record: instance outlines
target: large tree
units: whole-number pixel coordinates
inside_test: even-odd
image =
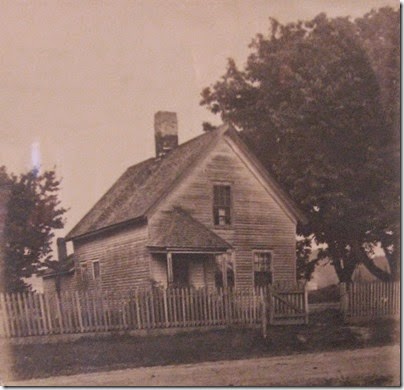
[[[284,186],[308,216],[309,224],[298,226],[298,231],[304,238],[299,247],[308,259],[307,245],[312,240],[324,247],[310,264],[309,269],[320,258],[329,257],[341,281],[350,281],[353,272],[358,263],[364,263],[372,273],[385,281],[398,276],[399,203],[398,176],[393,152],[396,148],[394,130],[382,101],[381,86],[363,41],[365,28],[347,18],[330,19],[321,14],[310,21],[283,25],[271,18],[269,35],[258,35],[251,44],[252,52],[243,71],[230,58],[225,76],[212,86],[202,90],[202,104],[243,130],[242,134],[264,164]],[[373,249],[380,242],[388,255],[391,274],[377,267],[372,260]],[[398,13],[392,12],[388,23],[399,23]]]
[[[0,185],[5,186],[8,192],[7,212],[5,220],[3,243],[3,272],[2,291],[11,292],[24,291],[30,287],[22,279],[30,276],[51,259],[53,233],[54,229],[61,229],[64,225],[63,215],[66,211],[60,204],[58,197],[60,183],[56,176],[55,171],[51,170],[40,173],[35,169],[18,176],[7,173],[5,167],[0,167]]]

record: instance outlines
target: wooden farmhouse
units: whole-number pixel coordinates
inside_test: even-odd
[[[124,291],[138,287],[145,288],[154,286],[169,287],[244,287],[261,286],[275,282],[296,283],[296,223],[305,219],[303,215],[254,156],[231,126],[223,125],[178,146],[177,119],[176,113],[158,112],[155,117],[156,156],[129,168],[70,232],[65,241],[72,241],[74,250],[74,266],[63,274],[62,289],[96,288]],[[50,273],[44,277],[45,291],[53,290],[55,274]],[[62,257],[66,253],[62,248]]]

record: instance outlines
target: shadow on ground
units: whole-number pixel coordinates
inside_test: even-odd
[[[393,344],[399,342],[399,324],[393,321],[373,321],[367,324],[352,326],[344,324],[338,311],[329,310],[311,315],[309,325],[269,327],[268,338],[264,340],[260,330],[230,328],[230,329],[202,332],[183,333],[172,336],[158,336],[136,337],[127,335],[104,338],[82,338],[74,342],[54,344],[38,344],[10,346],[11,372],[3,373],[2,377],[17,380],[127,368],[209,361],[241,359],[302,353],[358,348]]]

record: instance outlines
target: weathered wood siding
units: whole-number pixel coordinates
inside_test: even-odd
[[[204,160],[199,162],[189,175],[177,185],[161,204],[149,221],[149,231],[152,236],[161,211],[169,210],[174,206],[182,207],[196,219],[207,226],[232,245],[234,249],[235,273],[235,279],[236,287],[251,287],[253,283],[253,249],[269,249],[273,251],[274,259],[274,281],[281,281],[294,282],[296,278],[295,261],[295,222],[289,217],[276,200],[275,195],[270,193],[257,178],[246,162],[242,160],[225,139],[221,138]],[[213,183],[231,184],[232,190],[232,225],[221,229],[214,226],[212,206],[213,202]]]
[[[166,255],[164,254],[152,254],[151,257],[151,274],[152,279],[157,285],[162,286],[166,289],[168,285],[167,276],[167,264]]]
[[[91,288],[97,285],[103,289],[119,291],[127,291],[132,288],[150,286],[150,256],[146,248],[148,235],[147,225],[141,225],[143,226],[127,227],[118,231],[108,233],[83,240],[74,240],[74,246],[76,265],[76,278],[80,277],[77,267],[79,267],[81,262],[86,262],[90,275],[92,271],[92,262],[96,260],[100,261],[100,280],[95,283],[90,277],[89,286]]]

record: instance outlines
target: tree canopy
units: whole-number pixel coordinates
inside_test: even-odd
[[[397,155],[397,116],[399,81],[399,12],[385,7],[353,22],[348,18],[329,18],[323,13],[309,21],[283,24],[271,18],[268,36],[257,35],[250,46],[251,51],[244,69],[239,69],[231,58],[224,76],[212,86],[203,90],[201,104],[242,130],[242,135],[263,163],[283,185],[310,219],[308,225],[298,225],[298,232],[303,238],[297,247],[306,264],[306,270],[312,270],[317,259],[329,257],[341,281],[349,281],[357,264],[362,262],[374,274],[384,281],[399,275],[399,152]],[[391,273],[379,269],[372,261],[373,247],[381,243],[389,261]],[[315,260],[307,265],[310,241],[323,245]],[[378,48],[383,48],[386,61],[378,58]]]
[[[18,176],[7,173],[5,167],[0,167],[0,184],[8,188],[7,214],[5,220],[3,243],[4,249],[3,278],[4,276],[3,290],[9,292],[25,291],[28,287],[23,279],[32,275],[42,266],[51,259],[53,233],[54,229],[61,229],[65,225],[63,216],[66,211],[60,204],[58,197],[60,182],[57,178],[54,170],[46,171],[40,174],[36,169]]]

